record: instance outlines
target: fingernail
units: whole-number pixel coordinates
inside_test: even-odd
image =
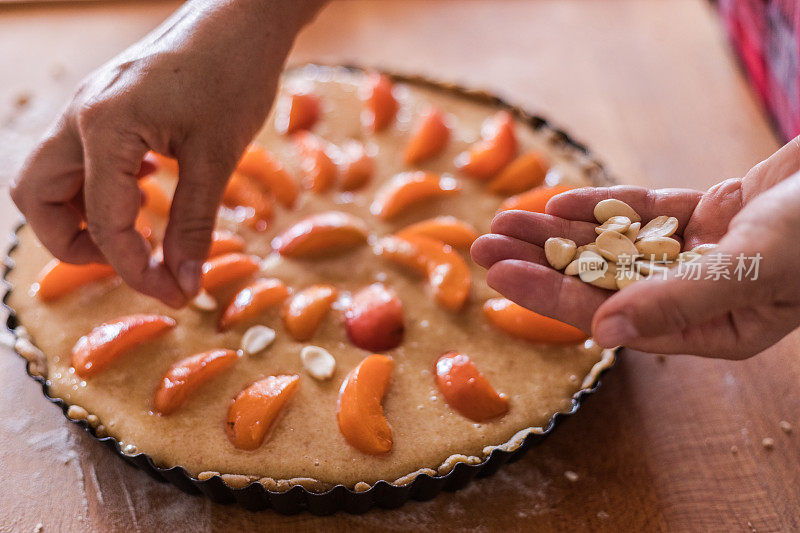
[[[180,266],[178,270],[178,283],[182,291],[187,298],[191,298],[198,292],[200,287],[201,265],[198,261],[184,261]]]
[[[604,347],[609,348],[623,345],[640,336],[638,332],[629,319],[622,315],[614,315],[603,320],[598,324],[594,333],[594,341]]]

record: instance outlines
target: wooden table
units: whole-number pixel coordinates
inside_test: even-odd
[[[425,503],[413,502],[398,510],[319,518],[308,515],[285,517],[269,512],[253,513],[188,496],[129,467],[64,420],[58,410],[43,399],[36,384],[24,377],[22,362],[6,351],[0,357],[0,530],[31,531],[39,523],[48,531],[113,531],[235,528],[418,529],[607,528],[633,530],[797,530],[800,526],[800,370],[796,358],[800,340],[797,333],[762,355],[741,363],[678,356],[662,361],[651,355],[626,352],[597,395],[542,446],[493,477]],[[487,87],[550,117],[590,145],[623,182],[655,186],[707,186],[723,178],[739,176],[778,146],[733,60],[710,6],[701,0],[509,1],[385,1],[345,1],[330,5],[298,41],[292,61],[359,62]],[[176,4],[128,3],[0,8],[0,175],[6,179],[81,76],[156,25]],[[9,228],[15,213],[2,209],[3,228]],[[779,429],[782,419],[796,426],[789,434]],[[761,446],[764,437],[774,438],[774,450]],[[575,471],[579,479],[570,482],[564,471]]]

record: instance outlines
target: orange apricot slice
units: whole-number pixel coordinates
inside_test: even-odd
[[[299,384],[299,376],[294,375],[269,376],[254,383],[240,392],[232,402],[229,408],[226,425],[226,432],[229,439],[236,448],[246,450],[253,450],[258,448],[263,442],[269,431],[274,425],[279,415],[287,403],[295,393]]]
[[[553,186],[540,186],[515,196],[510,197],[503,202],[500,209],[501,211],[510,210],[522,210],[541,213],[545,213],[545,207],[548,201],[556,195],[567,191],[573,189],[573,187],[562,185],[557,185]]]
[[[549,163],[541,153],[534,151],[521,155],[506,166],[487,186],[487,190],[494,194],[507,196],[520,193],[542,184],[549,169]]]
[[[256,144],[251,144],[244,153],[237,166],[237,171],[258,181],[272,193],[277,201],[289,209],[293,206],[298,196],[298,186],[294,180],[279,161],[269,152]]]
[[[224,349],[217,349],[194,355],[179,361],[172,365],[162,378],[154,397],[154,410],[162,415],[168,415],[174,412],[184,405],[189,398],[197,389],[217,375],[231,367],[237,360],[236,351]]]
[[[328,153],[331,149],[326,142],[310,133],[305,132],[295,137],[302,158],[301,167],[303,174],[302,185],[306,189],[316,193],[321,193],[329,190],[336,180],[338,169],[332,158]]]
[[[423,113],[413,131],[404,151],[404,160],[407,165],[415,165],[437,156],[446,146],[450,137],[450,132],[441,113],[438,109],[432,107]]]
[[[329,211],[310,216],[298,222],[274,238],[271,244],[273,249],[283,256],[294,258],[309,258],[327,255],[364,244],[367,239],[367,228],[365,223],[359,218],[347,213],[336,211]]]
[[[151,151],[145,155],[145,158],[156,162],[159,168],[164,170],[176,176],[177,177],[179,172],[178,163],[176,159]]]
[[[143,207],[156,214],[162,216],[168,216],[171,205],[171,200],[165,190],[153,178],[146,178],[139,181],[139,186],[145,197]]]
[[[413,205],[436,198],[444,197],[460,192],[460,187],[456,180],[448,176],[439,176],[435,174],[422,171],[413,171],[397,174],[377,192],[370,209],[374,215],[387,220],[392,219]]]
[[[445,243],[455,248],[462,249],[467,249],[478,236],[478,232],[471,224],[452,216],[440,216],[418,222],[410,225],[397,232],[396,236],[403,237],[417,235],[431,238]]]
[[[458,155],[455,160],[455,166],[465,174],[478,179],[488,179],[494,176],[513,159],[516,153],[517,145],[514,129],[514,118],[506,111],[500,111],[484,123],[481,134],[482,140],[476,143],[466,151]]]
[[[484,314],[490,323],[499,329],[513,336],[536,343],[564,345],[578,344],[584,342],[588,337],[584,332],[575,327],[529,310],[509,300],[502,298],[494,298],[486,301],[483,308]]]
[[[282,100],[277,107],[275,122],[276,128],[279,133],[289,135],[304,130],[312,128],[319,118],[320,112],[320,101],[315,95],[308,93],[295,93],[289,95]]]
[[[215,230],[212,234],[212,240],[209,252],[209,257],[213,257],[229,253],[237,252],[241,252],[245,249],[246,243],[242,237],[232,232],[221,230]]]
[[[374,174],[374,162],[370,154],[368,154],[363,144],[355,141],[346,144],[343,148],[343,162],[341,168],[341,177],[339,185],[342,190],[349,191],[357,190],[367,184]]]
[[[259,263],[257,259],[250,255],[239,253],[229,253],[211,258],[204,263],[202,267],[202,285],[205,290],[209,291],[213,291],[253,274],[259,267]]]
[[[244,207],[251,210],[253,217],[251,218],[253,227],[258,230],[262,230],[266,229],[266,223],[271,219],[273,212],[273,208],[271,200],[251,179],[237,172],[234,172],[228,182],[223,194],[223,203],[229,207]]]
[[[282,302],[289,296],[289,290],[280,280],[273,278],[266,279],[262,278],[247,286],[237,293],[222,315],[219,322],[219,329],[223,331],[237,324],[254,319],[266,309]]]
[[[115,361],[127,351],[161,335],[176,325],[175,320],[167,316],[142,314],[136,314],[119,318],[111,322],[105,322],[80,338],[73,347],[71,355],[71,364],[77,374],[83,378],[87,378],[95,375]]]
[[[426,276],[436,301],[442,307],[451,311],[461,310],[469,295],[471,284],[471,274],[468,266],[462,257],[450,246],[442,242],[420,235],[408,235],[401,237],[396,235],[383,238],[376,249],[377,253],[397,263],[410,268]]]
[[[48,302],[69,294],[80,287],[91,282],[114,276],[115,272],[111,266],[106,264],[93,263],[81,265],[67,264],[53,258],[43,269],[39,275],[37,283],[31,288],[41,301]]]
[[[338,296],[338,292],[336,288],[330,285],[313,285],[297,293],[287,302],[284,312],[284,322],[287,329],[294,339],[298,341],[307,341],[312,337]]]
[[[384,414],[382,401],[390,382],[393,360],[388,356],[375,354],[367,357],[345,378],[339,391],[337,420],[341,433],[349,444],[363,453],[376,455],[388,453],[391,449],[393,444],[391,428]]]
[[[503,416],[509,411],[508,397],[497,392],[485,377],[481,374],[467,355],[456,352],[450,352],[441,356],[435,364],[436,382],[438,388],[447,404],[463,416],[476,422],[483,422]]]
[[[362,123],[370,132],[378,132],[386,128],[393,122],[398,108],[398,104],[393,94],[393,85],[391,80],[388,76],[378,73],[371,73],[365,77],[365,83],[362,98],[365,102],[365,110],[362,116]]]

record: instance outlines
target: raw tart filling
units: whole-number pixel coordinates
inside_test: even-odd
[[[570,410],[574,394],[593,385],[599,372],[614,360],[573,329],[517,307],[501,298],[485,284],[485,272],[468,259],[468,247],[475,235],[487,232],[493,216],[499,208],[541,209],[549,196],[569,187],[591,185],[592,162],[546,127],[536,129],[485,103],[473,101],[456,92],[397,82],[383,76],[338,68],[308,66],[285,75],[275,109],[228,186],[204,280],[207,294],[194,305],[176,311],[131,290],[105,268],[89,267],[46,281],[41,274],[54,261],[27,226],[21,227],[8,279],[14,288],[7,300],[39,349],[23,338],[18,348],[46,378],[50,394],[70,404],[69,417],[87,419],[99,433],[116,437],[123,453],[147,453],[158,466],[181,466],[202,480],[220,472],[231,487],[259,480],[270,490],[283,490],[297,484],[319,491],[339,483],[362,491],[380,479],[406,484],[419,474],[445,475],[459,462],[478,463],[495,448],[516,449],[528,433],[540,431],[556,412]],[[138,228],[157,244],[176,177],[174,162],[158,157],[156,172],[141,182],[146,198]],[[276,337],[255,354],[241,349],[243,335],[254,325],[268,326]],[[310,345],[332,354],[335,368],[304,365]],[[119,342],[120,330],[133,332],[129,343]]]

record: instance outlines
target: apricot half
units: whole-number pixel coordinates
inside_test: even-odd
[[[392,219],[413,205],[436,198],[448,196],[459,192],[460,187],[456,180],[448,176],[439,176],[435,174],[421,171],[413,171],[397,174],[378,191],[370,208],[374,215],[387,220]]]
[[[202,265],[202,285],[205,290],[210,291],[216,290],[224,286],[244,278],[254,273],[258,269],[259,265],[256,257],[245,254],[239,253],[229,253],[210,258]]]
[[[462,173],[475,178],[484,180],[493,177],[505,167],[516,155],[517,143],[514,131],[514,118],[506,111],[500,111],[484,123],[481,134],[482,140],[474,144],[466,151],[458,155],[455,160],[455,165]]]
[[[236,448],[247,450],[254,450],[261,446],[268,432],[274,425],[279,415],[287,403],[295,393],[299,383],[299,375],[278,375],[268,377],[257,381],[240,392],[232,402],[228,412],[226,430],[229,439]]]
[[[329,211],[310,216],[296,223],[274,238],[271,244],[275,251],[284,256],[294,258],[306,258],[323,256],[364,244],[367,239],[367,228],[365,223],[359,218],[347,213],[338,211]]]
[[[297,184],[291,176],[272,153],[255,144],[251,144],[243,154],[237,166],[237,172],[249,176],[258,181],[272,193],[276,200],[289,209],[294,205],[299,192]]]
[[[529,310],[509,300],[502,298],[488,299],[483,307],[484,313],[489,322],[501,330],[513,336],[535,343],[563,345],[579,344],[585,341],[588,337],[584,332],[575,327]]]
[[[439,155],[446,146],[450,137],[450,131],[445,123],[443,115],[438,109],[432,107],[423,113],[413,131],[404,151],[404,160],[407,165],[415,165]]]
[[[330,285],[313,285],[295,294],[287,301],[284,312],[284,322],[287,329],[294,339],[298,341],[308,341],[316,331],[338,295],[337,289]]]
[[[289,290],[280,280],[273,278],[259,279],[247,286],[237,293],[222,315],[219,322],[219,329],[223,331],[237,324],[252,320],[269,307],[280,304],[289,296]]]
[[[350,372],[343,382],[339,392],[337,420],[341,433],[349,444],[363,453],[375,455],[389,453],[393,444],[391,428],[384,414],[382,402],[390,382],[393,360],[388,356],[375,354],[367,357],[354,369]]]
[[[362,89],[362,98],[365,103],[365,109],[362,115],[362,122],[369,131],[376,132],[383,130],[393,122],[398,108],[398,104],[393,94],[393,85],[388,76],[378,73],[371,73],[366,76],[364,85]]]
[[[478,236],[478,232],[472,225],[453,216],[441,216],[421,221],[408,226],[397,232],[396,236],[403,237],[417,235],[431,238],[445,243],[455,248],[466,249],[470,247],[473,242]]]
[[[179,361],[172,365],[162,378],[159,387],[154,396],[154,408],[160,415],[168,415],[182,407],[194,392],[205,383],[233,365],[237,359],[237,353],[232,350],[218,349],[198,354]]]
[[[498,393],[484,376],[480,373],[467,355],[456,352],[450,352],[441,356],[436,362],[435,369],[437,387],[448,405],[465,417],[476,422],[481,422],[497,418],[506,414],[509,409],[507,396]]]
[[[47,303],[68,294],[88,283],[114,276],[115,272],[111,266],[106,264],[93,263],[82,265],[67,264],[53,258],[44,268],[39,275],[38,281],[32,289],[39,299]]]

